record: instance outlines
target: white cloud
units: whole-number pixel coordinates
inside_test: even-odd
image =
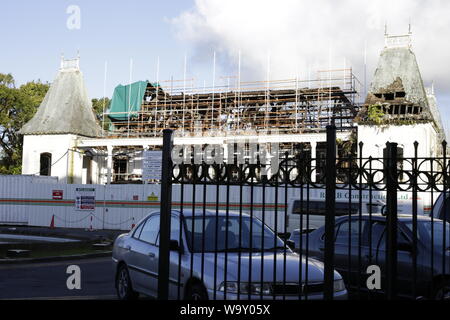
[[[342,67],[345,61],[353,66],[359,78],[363,78],[364,47],[366,42],[369,80],[375,69],[379,53],[384,44],[384,26],[387,21],[389,33],[407,33],[409,21],[412,22],[415,52],[426,84],[434,80],[437,88],[442,93],[450,94],[450,78],[447,68],[450,49],[450,42],[446,40],[450,34],[450,1],[446,0],[423,1],[419,0],[338,0],[316,0],[312,1],[300,0],[196,0],[194,8],[181,14],[172,20],[180,39],[190,45],[195,59],[202,62],[208,56],[207,65],[213,49],[219,54],[223,68],[236,68],[238,51],[241,51],[243,69],[247,78],[258,79],[265,77],[268,53],[270,52],[271,76],[278,79],[295,76],[298,70],[299,75],[305,79],[308,70],[327,69],[329,65],[329,53],[331,47],[332,67]]]

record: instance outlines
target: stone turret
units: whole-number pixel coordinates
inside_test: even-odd
[[[61,67],[56,77],[34,117],[19,131],[22,135],[74,134],[87,137],[98,137],[101,133],[101,129],[97,122],[92,109],[92,103],[88,96],[84,82],[82,73],[79,68],[79,58],[71,60],[64,60],[64,57],[61,62]]]
[[[434,95],[425,89],[418,63],[412,48],[412,33],[401,35],[391,35],[385,34],[385,46],[381,52],[376,70],[373,77],[365,103],[362,107],[356,119],[358,126],[358,140],[365,144],[365,156],[382,156],[386,141],[397,142],[402,150],[404,156],[414,156],[413,141],[419,141],[419,156],[438,156],[444,132],[438,109]],[[376,137],[376,142],[373,146],[374,137]]]
[[[79,66],[79,56],[75,59],[69,60],[62,59],[59,71],[44,99],[33,118],[21,128],[20,133],[24,135],[23,159],[22,174],[52,176],[58,177],[61,182],[74,183],[81,183],[83,179],[83,169],[90,170],[91,159],[76,151],[77,140],[81,137],[95,138],[101,136],[101,129],[92,110],[92,104],[89,98]]]
[[[369,107],[377,105],[383,115],[382,122],[386,124],[404,124],[409,121],[422,122],[434,121],[433,114],[430,109],[426,92],[416,58],[411,46],[411,33],[404,35],[393,36],[385,34],[385,47],[381,52],[377,67],[366,100],[365,105],[361,110],[358,119],[360,122],[373,121],[369,116]],[[436,120],[436,124],[440,122]]]

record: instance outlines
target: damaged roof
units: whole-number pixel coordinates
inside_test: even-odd
[[[99,137],[101,133],[101,129],[98,124],[92,108],[92,103],[88,96],[84,82],[82,72],[78,69],[78,60],[67,60],[62,62],[61,68],[44,99],[33,118],[21,128],[20,133],[24,135],[66,134],[74,134],[87,137]]]
[[[411,48],[410,34],[403,36],[386,36],[387,44],[381,53],[375,73],[366,99],[365,106],[361,108],[360,112],[357,118],[358,122],[370,121],[369,116],[369,107],[375,105],[381,106],[381,110],[384,115],[382,121],[386,124],[404,120],[416,122],[433,122],[440,132],[444,132],[436,102],[426,91],[415,55]],[[404,45],[397,45],[399,41],[403,41]],[[393,40],[397,42],[389,42]]]
[[[415,55],[410,48],[387,48],[382,51],[379,60],[369,92],[373,94],[393,92],[398,92],[402,90],[406,95],[405,97],[406,101],[425,107],[428,105],[426,93]]]

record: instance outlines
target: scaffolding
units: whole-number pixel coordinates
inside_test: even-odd
[[[197,136],[275,134],[294,134],[314,132],[322,132],[328,124],[333,124],[341,128],[351,128],[359,109],[360,92],[361,84],[350,69],[318,71],[315,79],[302,80],[294,79],[247,82],[240,81],[240,77],[220,77],[222,83],[209,88],[195,86],[195,79],[171,80],[147,85],[140,111],[130,113],[124,112],[127,121],[115,121],[108,135],[112,137],[160,137],[163,130],[169,128],[175,130],[177,136]],[[105,113],[105,117],[119,114]]]

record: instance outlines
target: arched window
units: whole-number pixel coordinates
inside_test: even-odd
[[[43,176],[51,176],[52,154],[51,156],[51,153],[42,153],[40,156],[40,175]]]

